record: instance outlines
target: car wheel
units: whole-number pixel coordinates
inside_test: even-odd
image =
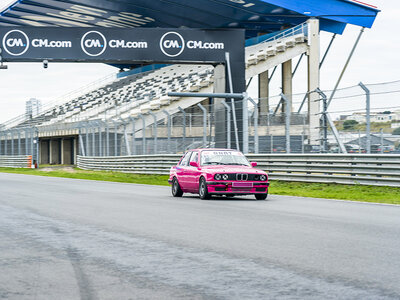
[[[264,193],[266,194],[255,194],[255,198],[258,200],[265,200],[267,198],[268,194],[269,193]]]
[[[211,197],[211,196],[208,192],[208,190],[205,178],[203,177],[201,177],[199,185],[199,195],[202,200],[210,199]]]
[[[181,188],[177,179],[175,178],[174,177],[171,189],[172,191],[172,195],[175,197],[182,197],[183,193],[182,189]]]

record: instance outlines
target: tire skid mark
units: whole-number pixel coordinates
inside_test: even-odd
[[[384,290],[331,279],[318,278],[296,273],[290,270],[270,265],[261,264],[253,260],[233,257],[211,251],[177,246],[170,243],[103,230],[95,227],[50,218],[25,210],[16,209],[9,206],[0,205],[0,226],[7,226],[18,234],[25,235],[56,249],[65,250],[73,266],[79,286],[82,299],[95,299],[95,295],[87,276],[82,269],[82,262],[101,260],[115,267],[138,277],[165,284],[173,287],[185,289],[209,298],[222,299],[337,299],[396,299],[400,296]]]

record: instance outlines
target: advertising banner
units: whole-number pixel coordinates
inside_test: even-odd
[[[102,28],[79,28],[41,27],[1,27],[0,32],[0,46],[2,59],[6,62],[15,62],[19,61],[30,62],[46,60],[57,62],[93,62],[116,63],[145,63],[162,62],[166,63],[181,62],[206,63],[220,63],[225,61],[225,53],[229,51],[231,60],[244,63],[244,30],[236,29],[231,30],[227,29],[206,30],[194,29],[188,29],[134,28],[130,29]]]

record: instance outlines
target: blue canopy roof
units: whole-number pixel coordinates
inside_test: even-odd
[[[300,24],[312,16],[320,19],[321,30],[337,33],[342,33],[347,23],[365,27],[371,27],[379,10],[375,7],[356,0],[245,0],[139,0],[132,1],[128,0],[111,1],[99,0],[83,0],[79,1],[65,0],[61,1],[51,0],[18,0],[0,13],[0,26],[11,26],[15,25],[32,26],[56,26],[89,27],[93,26],[114,27],[178,27],[201,28],[245,28],[247,37],[254,37],[261,33],[269,33]]]

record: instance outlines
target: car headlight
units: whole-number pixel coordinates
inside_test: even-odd
[[[261,181],[265,181],[267,178],[267,176],[265,175],[261,175],[260,178]]]
[[[221,180],[222,177],[221,174],[216,174],[214,177],[215,180]]]
[[[223,174],[222,176],[223,180],[228,180],[229,177],[228,174]]]

